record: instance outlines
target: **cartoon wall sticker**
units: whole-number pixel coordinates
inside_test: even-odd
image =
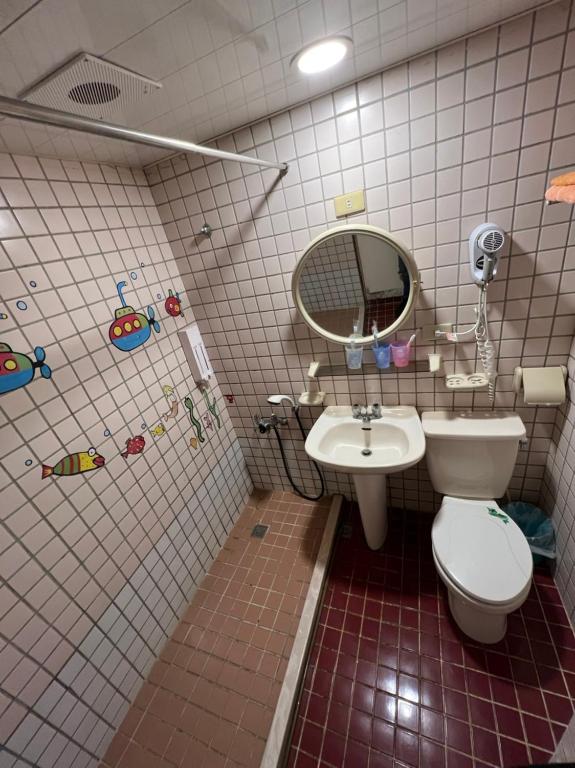
[[[225,394],[224,396],[227,401],[229,404],[233,404],[234,402],[234,395],[232,394]]]
[[[129,455],[135,455],[139,454],[144,450],[145,444],[145,438],[141,435],[137,435],[126,440],[126,450],[120,454],[123,458],[127,459]]]
[[[65,456],[52,467],[47,465],[42,465],[42,480],[52,475],[61,476],[67,476],[74,475],[90,471],[104,466],[105,460],[103,456],[99,455],[92,446],[88,451],[75,453]]]
[[[40,370],[41,377],[49,379],[52,373],[50,368],[45,362],[45,350],[39,346],[34,348],[35,361],[23,353],[15,353],[7,343],[0,343],[0,394],[6,393],[27,385],[34,377],[36,368]]]
[[[126,281],[121,281],[116,284],[122,307],[115,310],[115,318],[109,328],[109,338],[113,345],[122,351],[131,351],[146,342],[150,337],[152,327],[157,334],[160,330],[160,325],[155,319],[154,307],[147,306],[148,317],[141,313],[136,312],[132,307],[127,305],[122,291],[127,285]]]
[[[148,430],[154,439],[157,439],[166,434],[166,429],[162,421],[160,421]]]
[[[206,387],[202,388],[202,393],[207,406],[208,410],[213,416],[216,422],[217,428],[220,429],[221,425],[221,421],[216,402],[216,398],[214,395],[212,401],[210,404],[209,394],[210,390]]]
[[[162,390],[169,407],[169,411],[163,414],[162,417],[166,422],[170,419],[176,419],[178,413],[179,405],[173,386],[167,385],[163,385]]]
[[[202,444],[205,440],[202,431],[202,426],[200,421],[195,417],[194,412],[194,405],[192,400],[190,396],[187,396],[184,400],[184,406],[188,409],[190,421],[195,434],[195,438]]]
[[[181,300],[179,294],[175,292],[170,289],[168,292],[168,296],[165,301],[165,309],[168,314],[174,317],[183,316],[183,312],[181,306]]]
[[[212,431],[214,429],[212,420],[209,414],[207,412],[202,418],[203,421],[206,428]]]

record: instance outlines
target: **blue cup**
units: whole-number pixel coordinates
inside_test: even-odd
[[[373,345],[372,348],[375,360],[376,366],[381,369],[390,367],[391,355],[391,348],[389,344],[381,344],[379,345]]]

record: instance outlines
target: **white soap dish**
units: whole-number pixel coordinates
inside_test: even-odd
[[[446,387],[449,389],[466,390],[479,389],[487,387],[489,383],[488,377],[484,374],[479,372],[468,374],[452,374],[446,375],[445,380]]]
[[[301,394],[298,399],[298,405],[314,406],[318,406],[322,405],[325,397],[325,391],[317,391],[313,392],[307,391]]]

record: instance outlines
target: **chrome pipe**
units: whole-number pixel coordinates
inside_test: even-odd
[[[0,114],[10,117],[79,131],[105,137],[120,139],[182,153],[194,153],[223,160],[233,161],[268,168],[278,169],[282,174],[288,171],[287,163],[274,162],[204,146],[184,140],[165,137],[61,111],[0,95]]]

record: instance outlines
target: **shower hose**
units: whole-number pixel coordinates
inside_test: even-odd
[[[298,495],[307,500],[314,501],[318,500],[324,495],[325,489],[324,479],[320,468],[316,462],[312,460],[310,461],[314,466],[320,481],[321,489],[319,494],[313,496],[305,493],[297,486],[291,474],[283,446],[283,442],[276,425],[272,425],[280,450],[284,467],[291,486]],[[300,431],[305,442],[307,435],[301,421],[298,410],[294,408],[294,412]]]

